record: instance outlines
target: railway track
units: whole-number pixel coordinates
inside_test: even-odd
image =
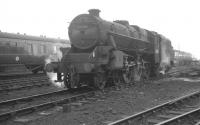
[[[15,90],[17,90],[27,88],[34,87],[38,87],[46,85],[50,85],[50,82],[48,81],[48,77],[43,74],[41,75],[33,76],[29,76],[25,77],[25,76],[21,78],[15,79],[0,80],[0,92]]]
[[[178,124],[183,125],[184,122],[185,124],[185,121],[189,122],[193,124],[198,123],[196,122],[200,121],[200,117],[196,118],[194,117],[196,116],[200,116],[200,91],[198,91],[193,93],[192,93],[171,101],[169,101],[165,103],[152,108],[138,113],[136,114],[111,123],[108,125],[180,125]]]
[[[0,72],[0,79],[3,80],[16,79],[20,78],[29,77],[38,76],[45,75],[45,73],[41,72],[40,72],[36,74],[34,74],[30,72],[26,73],[28,72],[22,72],[20,73],[9,73],[5,74],[7,73],[1,74]]]
[[[15,116],[18,116],[27,114],[32,113],[35,111],[37,111],[51,108],[58,105],[62,105],[68,103],[73,102],[79,99],[87,97],[93,95],[95,91],[92,90],[92,89],[85,86],[78,89],[66,90],[61,90],[48,93],[31,96],[20,98],[4,101],[0,102],[0,121],[4,121],[9,119]]]
[[[190,67],[188,68],[176,69],[176,70],[168,72],[168,73],[165,74],[168,76],[196,76],[200,74],[200,69],[196,67]]]

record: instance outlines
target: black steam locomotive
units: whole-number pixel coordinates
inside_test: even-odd
[[[172,66],[174,57],[173,48],[171,44],[170,40],[159,34],[155,32],[146,30],[139,27],[135,25],[129,25],[128,21],[123,20],[119,20],[112,22],[106,21],[99,17],[100,10],[96,9],[91,9],[88,14],[83,14],[79,15],[73,19],[69,27],[68,33],[70,40],[71,46],[70,50],[64,53],[61,62],[55,62],[47,65],[47,70],[56,72],[57,74],[58,81],[64,81],[65,85],[69,88],[79,87],[82,84],[87,84],[95,87],[100,89],[104,88],[108,84],[117,84],[121,82],[128,83],[136,81],[147,80],[151,76],[156,76],[160,72],[165,72]]]

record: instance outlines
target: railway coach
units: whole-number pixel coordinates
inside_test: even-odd
[[[61,47],[65,47],[69,45],[67,40],[61,39],[47,38],[44,36],[37,37],[35,36],[31,36],[24,34],[23,35],[18,33],[18,34],[0,32],[0,74],[15,73],[29,70],[30,71],[34,73],[36,73],[39,71],[43,71],[44,66],[45,64],[45,60],[47,57],[51,55],[55,55],[60,48]]]

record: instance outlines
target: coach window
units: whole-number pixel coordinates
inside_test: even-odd
[[[16,45],[15,42],[10,41],[10,46],[14,47]]]
[[[47,50],[46,45],[43,45],[43,49],[44,53],[47,53]]]
[[[46,51],[46,46],[44,45],[39,46],[41,47],[41,54],[45,54],[47,50]]]
[[[55,46],[54,45],[53,53],[56,53],[57,51],[57,47]]]
[[[40,54],[44,54],[44,47],[45,46],[41,45],[40,44],[41,52]]]
[[[33,54],[34,53],[33,50],[33,44],[31,44],[31,53]]]
[[[33,54],[33,46],[30,42],[29,44],[28,42],[27,47],[29,54]]]
[[[38,51],[38,52],[36,53],[41,54],[41,45],[39,44],[37,45]]]

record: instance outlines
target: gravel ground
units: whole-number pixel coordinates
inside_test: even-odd
[[[30,122],[25,123],[28,125],[86,125],[101,125],[109,123],[110,121],[114,121],[122,118],[126,116],[131,115],[149,108],[170,100],[198,90],[200,90],[200,83],[199,79],[195,79],[190,81],[187,79],[181,79],[170,78],[162,80],[144,84],[138,83],[128,88],[122,88],[119,90],[114,90],[107,93],[98,93],[96,98],[91,98],[84,101],[75,106],[71,106],[71,112],[66,113],[61,111],[53,114],[46,117],[39,118]],[[11,121],[4,124],[9,125],[20,125],[23,123],[19,123]]]

